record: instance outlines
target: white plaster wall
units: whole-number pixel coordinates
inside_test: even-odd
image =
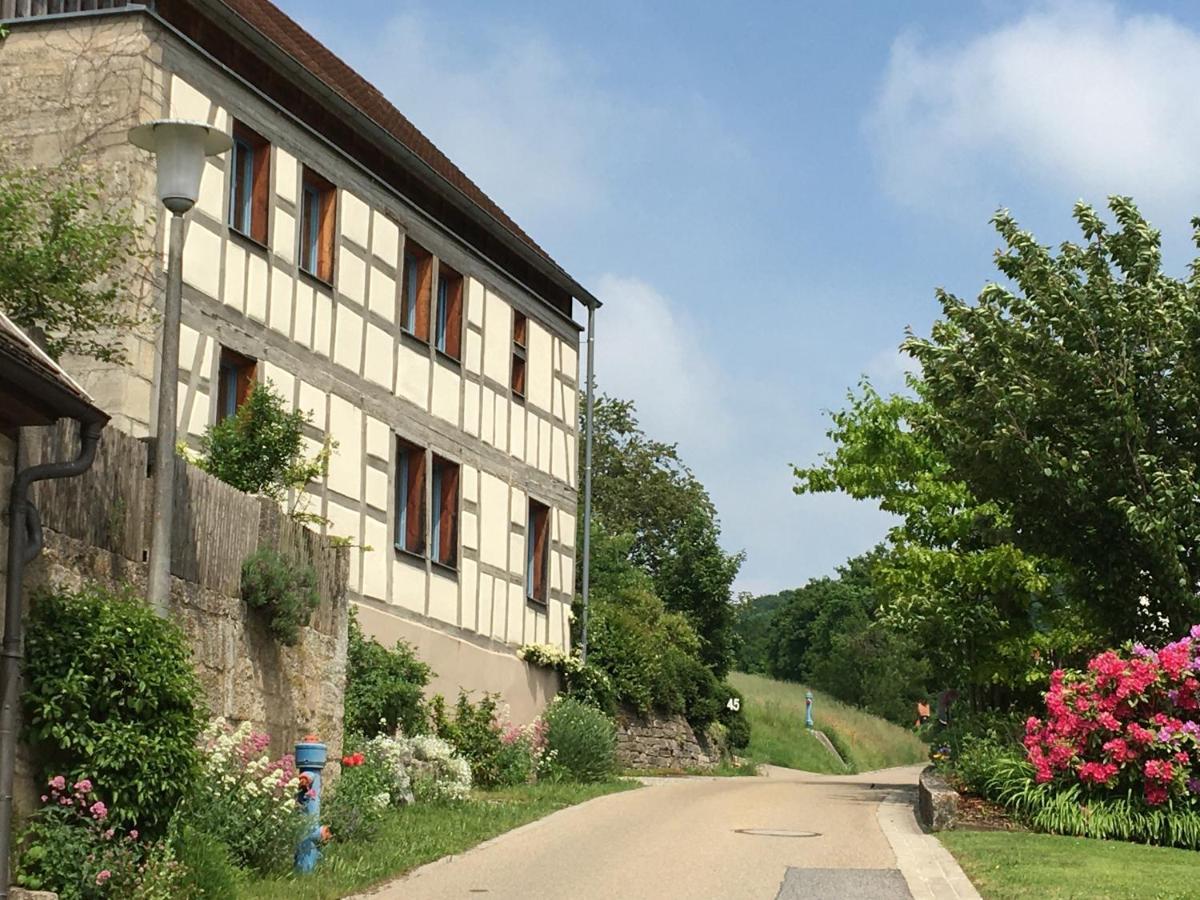
[[[490,291],[486,291],[486,308],[484,324],[484,350],[483,369],[486,376],[504,385],[508,385],[512,350],[512,322],[511,307],[498,295]]]
[[[528,322],[529,337],[526,367],[527,387],[527,402],[546,412],[551,412],[551,362],[550,333],[534,320]]]

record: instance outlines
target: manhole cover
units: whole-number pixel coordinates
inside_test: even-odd
[[[783,829],[765,828],[744,828],[740,829],[734,829],[736,833],[758,836],[766,836],[796,838],[804,838],[821,836],[820,833],[814,832]]]

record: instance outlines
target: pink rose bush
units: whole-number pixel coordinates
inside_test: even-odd
[[[1152,808],[1169,801],[1200,804],[1200,624],[1185,637],[1156,650],[1135,643],[1121,652],[1111,649],[1092,658],[1085,671],[1054,670],[1046,698],[1046,718],[1030,717],[1026,724],[1024,745],[1037,782],[1076,781],[1090,789],[1114,793],[1132,788],[1138,791]]]
[[[103,900],[121,897],[154,898],[179,896],[183,892],[186,873],[165,841],[142,841],[138,829],[111,825],[109,805],[96,797],[97,786],[87,777],[70,784],[64,775],[56,775],[46,780],[41,807],[28,821],[19,837],[15,883],[27,888],[54,891],[67,900]]]

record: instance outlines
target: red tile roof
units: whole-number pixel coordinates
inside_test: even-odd
[[[518,225],[423,134],[378,90],[269,0],[219,0],[227,7],[292,57],[339,95],[382,127],[449,183],[547,261],[561,269]]]

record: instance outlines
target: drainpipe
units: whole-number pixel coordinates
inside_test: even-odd
[[[29,489],[35,481],[71,477],[81,474],[92,465],[103,423],[93,422],[82,425],[80,453],[74,460],[37,465],[18,472],[12,484],[9,512],[9,534],[3,643],[0,652],[0,690],[2,697],[0,708],[0,900],[7,900],[9,895],[14,773],[16,749],[16,724],[23,642],[22,615],[22,582],[25,565],[36,557],[43,545],[41,525],[37,511],[28,498]]]
[[[595,303],[588,304],[587,337],[587,369],[584,483],[584,517],[582,579],[581,591],[582,595],[581,660],[586,664],[588,645],[588,624],[590,589],[590,553],[592,490],[592,460],[594,421],[594,321]]]

